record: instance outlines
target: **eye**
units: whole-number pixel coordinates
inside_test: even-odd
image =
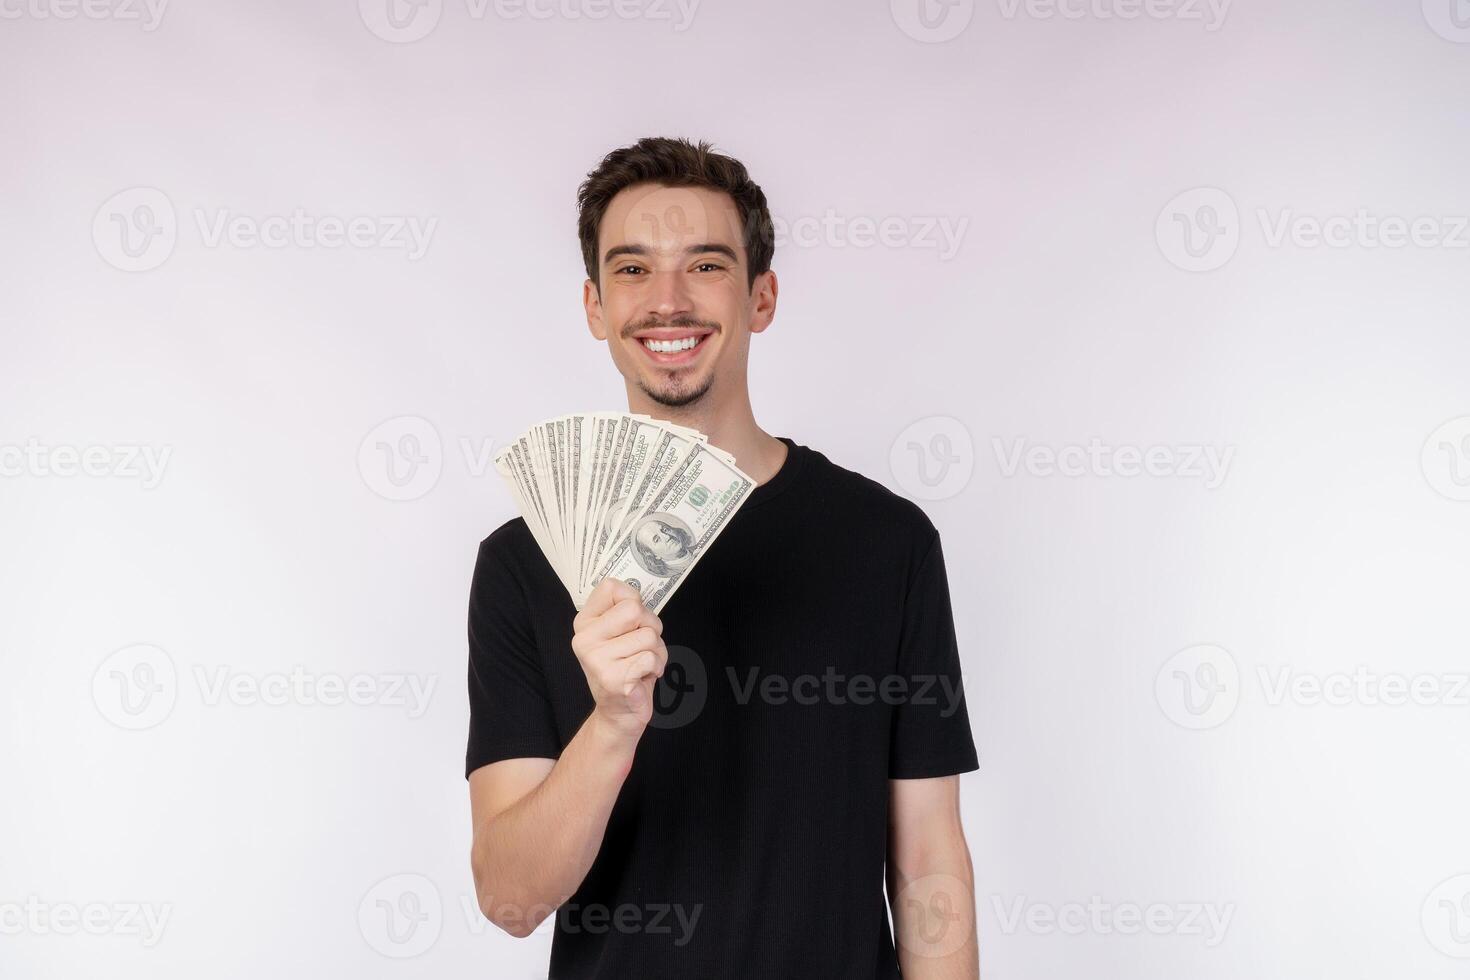
[[[722,270],[724,267],[718,263],[714,262],[705,262],[698,265],[696,268],[702,270],[706,269],[716,271]]]
[[[628,265],[615,270],[615,274],[621,275],[629,273],[631,271],[642,271],[640,266],[633,265]]]

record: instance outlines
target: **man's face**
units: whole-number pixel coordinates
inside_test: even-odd
[[[602,221],[599,234],[600,291],[589,280],[584,288],[584,302],[592,335],[608,343],[614,362],[626,380],[661,406],[683,407],[708,396],[744,392],[749,335],[766,328],[774,312],[775,278],[768,272],[748,288],[747,257],[738,210],[729,195],[703,188],[669,188],[651,183],[626,188],[612,199]]]

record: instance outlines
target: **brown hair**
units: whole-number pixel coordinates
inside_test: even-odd
[[[727,193],[735,203],[741,222],[748,269],[748,290],[758,276],[769,270],[774,250],[774,230],[764,194],[739,160],[712,151],[712,144],[701,140],[697,145],[684,138],[645,137],[632,145],[609,152],[578,189],[578,232],[587,275],[600,290],[598,237],[601,221],[612,198],[623,189],[646,182],[672,187],[703,187]]]

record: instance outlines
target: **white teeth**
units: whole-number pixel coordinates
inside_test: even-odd
[[[697,345],[702,338],[698,337],[690,337],[675,341],[647,339],[643,341],[645,347],[651,351],[662,353],[674,353],[692,349]]]

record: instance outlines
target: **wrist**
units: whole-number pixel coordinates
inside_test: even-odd
[[[643,726],[633,727],[611,719],[600,709],[594,708],[586,723],[594,743],[605,752],[619,756],[626,755],[629,763],[642,733]]]

